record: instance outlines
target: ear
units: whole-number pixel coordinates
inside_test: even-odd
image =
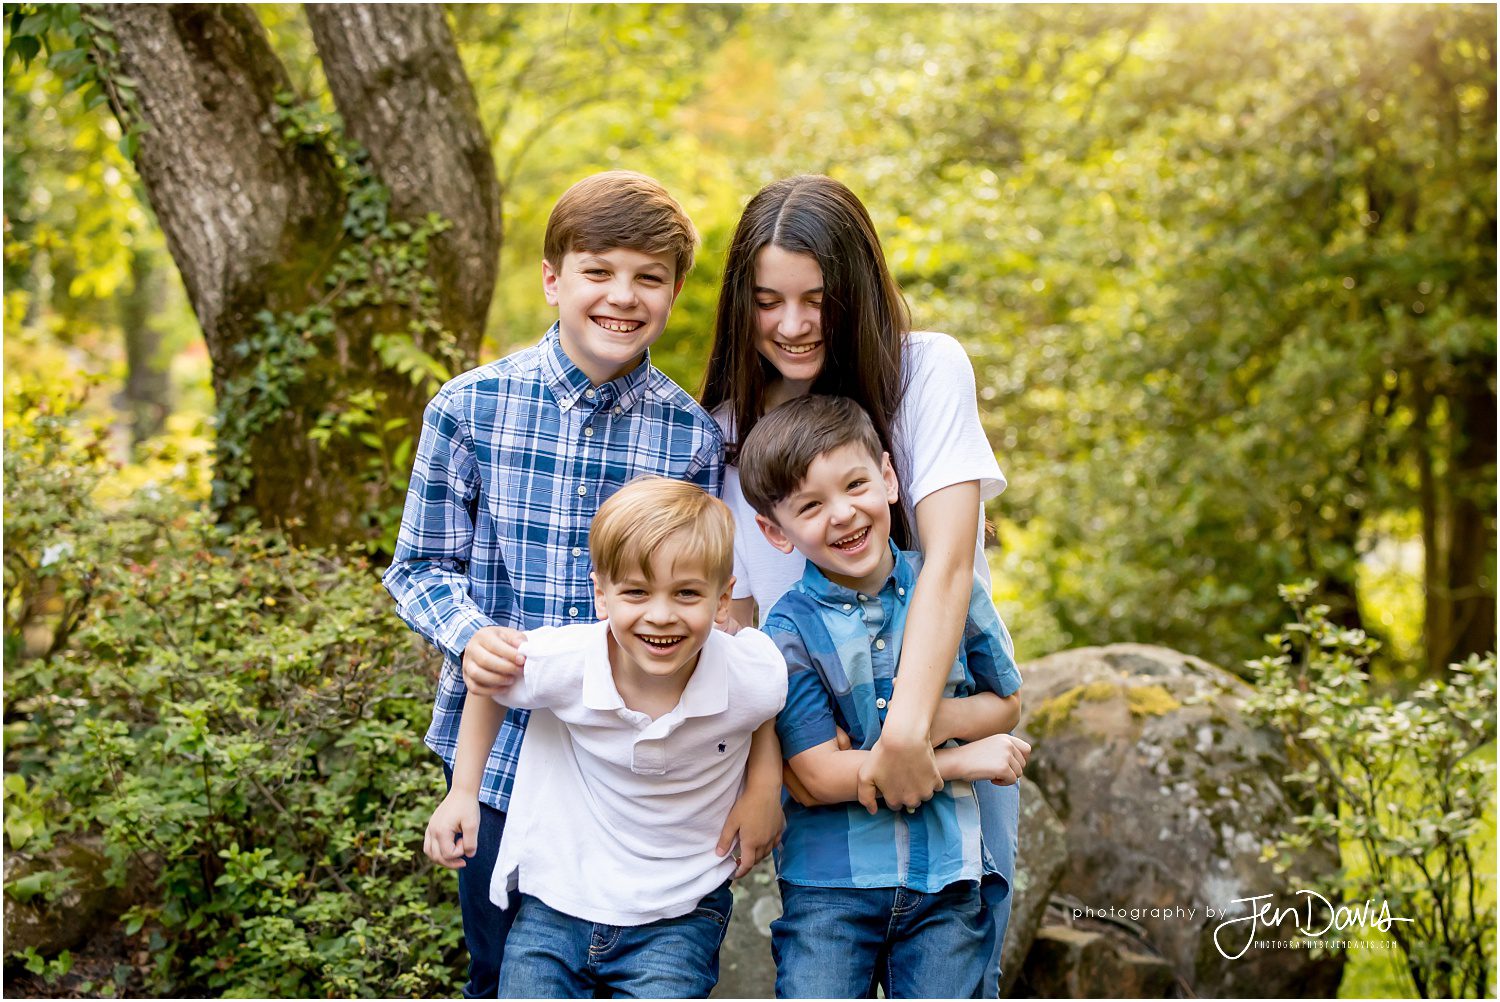
[[[554,307],[558,305],[558,297],[557,288],[559,277],[558,273],[549,262],[543,260],[542,265],[544,298],[548,305]]]
[[[597,572],[591,570],[590,577],[593,587],[597,618],[601,620],[607,619],[609,615],[606,595]]]
[[[764,516],[756,515],[756,523],[764,536],[771,545],[783,553],[789,553],[793,551],[794,545],[777,524]]]
[[[719,597],[714,618],[715,623],[722,626],[729,620],[732,598],[732,592],[735,579],[732,574],[725,583],[722,593]]]
[[[899,499],[899,484],[888,453],[882,453],[881,462],[881,471],[887,494],[887,502],[894,505]]]
[[[675,281],[673,287],[672,300],[674,304],[681,291],[685,282],[685,275],[683,276],[679,276]]]

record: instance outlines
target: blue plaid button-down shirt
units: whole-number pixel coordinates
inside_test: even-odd
[[[777,730],[786,759],[834,739],[836,726],[845,730],[854,749],[870,750],[879,738],[892,694],[910,600],[920,566],[920,555],[894,550],[894,569],[877,594],[863,595],[832,582],[809,562],[801,580],[775,604],[763,627],[785,656],[789,675],[787,704],[777,720]],[[977,880],[994,866],[982,849],[978,800],[971,784],[951,781],[936,795],[910,815],[882,808],[872,817],[857,803],[807,808],[785,797],[786,827],[777,857],[779,877],[793,884],[845,888],[898,887],[934,893],[956,880]],[[966,696],[985,690],[1008,696],[1021,686],[1010,637],[995,610],[984,583],[975,576],[960,647],[945,684],[944,697]]]
[[[717,495],[722,487],[722,438],[714,420],[685,392],[646,360],[625,376],[597,387],[566,357],[555,324],[539,344],[470,371],[444,385],[427,407],[394,558],[383,579],[404,622],[443,651],[445,659],[426,743],[452,767],[465,691],[461,669],[463,650],[476,631],[497,624],[520,630],[594,620],[588,533],[591,519],[603,501],[635,476],[653,474],[692,482]],[[510,711],[486,765],[480,800],[506,810],[528,713]]]

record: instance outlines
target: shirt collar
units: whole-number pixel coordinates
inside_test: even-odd
[[[856,591],[832,581],[811,561],[807,561],[801,583],[802,590],[818,601],[839,611],[850,612],[857,606],[859,595]],[[888,540],[887,544],[894,557],[892,570],[877,593],[891,587],[896,588],[899,599],[908,599],[915,582],[916,575],[908,556]]]
[[[701,652],[693,673],[677,705],[657,721],[707,716],[726,712],[728,705],[729,676],[725,639],[716,628],[710,635]],[[608,656],[608,621],[593,624],[597,632],[596,641],[590,644],[584,667],[582,701],[587,710],[617,711],[626,707],[613,679]]]
[[[560,338],[560,323],[554,322],[544,338],[541,353],[543,378],[559,405],[566,412],[584,400],[599,407],[618,408],[622,411],[629,411],[644,393],[650,379],[651,363],[648,349],[641,363],[625,375],[595,388],[588,377],[576,366],[563,349]],[[592,390],[594,397],[586,396]]]

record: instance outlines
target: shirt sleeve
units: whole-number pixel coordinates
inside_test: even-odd
[[[984,583],[976,576],[964,629],[963,644],[968,671],[977,689],[992,691],[1002,696],[1008,696],[1020,690],[1022,680],[1014,659],[1013,643],[1008,631],[995,608]]]
[[[981,501],[997,496],[1005,489],[1007,483],[981,425],[973,367],[961,344],[948,335],[915,331],[908,336],[908,382],[898,415],[897,443],[902,453],[903,492],[913,508],[926,496],[952,484],[979,481]]]
[[[461,663],[463,652],[472,635],[483,627],[497,625],[475,604],[468,587],[468,566],[472,548],[475,518],[480,498],[480,481],[471,441],[453,395],[442,391],[427,406],[393,561],[382,581],[396,603],[398,615],[408,626],[444,651],[450,664]]]
[[[519,649],[526,658],[520,676],[508,689],[494,697],[496,701],[510,708],[528,710],[556,707],[564,703],[577,702],[582,688],[581,668],[584,658],[565,632],[557,627],[540,627],[529,631]]]
[[[802,637],[792,621],[785,616],[773,613],[763,628],[776,644],[786,662],[787,674],[787,689],[785,706],[777,717],[776,729],[781,744],[783,757],[787,759],[835,738],[836,728],[833,700],[811,658]]]

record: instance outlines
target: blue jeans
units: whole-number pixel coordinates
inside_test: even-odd
[[[458,884],[465,945],[470,957],[467,982],[463,989],[464,999],[494,999],[497,994],[502,959],[508,933],[514,917],[514,910],[502,910],[490,900],[490,884],[506,819],[506,813],[480,802],[480,828],[477,851],[458,872]],[[444,764],[445,778],[451,788],[452,770]]]
[[[873,998],[878,984],[889,998],[976,998],[984,980],[989,956],[988,920],[976,881],[957,882],[933,894],[898,888],[835,888],[802,886],[780,881],[783,915],[771,924],[777,998]]]
[[[989,956],[979,998],[997,999],[1002,978],[1001,956],[1011,911],[1014,867],[1017,848],[1020,804],[1018,785],[997,786],[991,783],[975,783],[974,787],[978,795],[983,841],[999,872],[986,876],[981,886],[981,896],[986,915],[986,948]]]
[[[719,952],[730,918],[734,898],[727,882],[701,900],[696,909],[686,915],[638,926],[618,926],[595,923],[559,912],[531,895],[520,895],[516,918],[506,943],[505,961],[499,987],[499,998],[706,998],[719,979]]]

